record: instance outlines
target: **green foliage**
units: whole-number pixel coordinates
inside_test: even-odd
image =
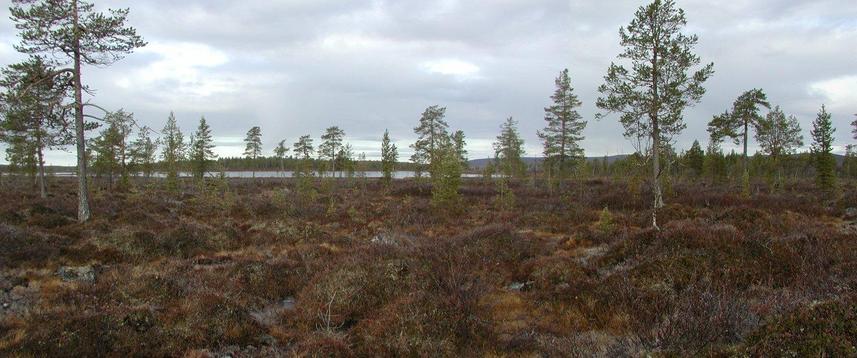
[[[395,165],[398,160],[398,152],[395,144],[392,143],[389,134],[388,130],[385,130],[382,140],[381,156],[383,179],[386,185],[390,185],[393,174],[395,171]]]
[[[703,165],[703,175],[711,179],[711,181],[716,183],[724,181],[727,176],[727,161],[720,146],[720,142],[715,139],[710,139],[705,155]]]
[[[73,134],[69,125],[69,116],[63,104],[70,90],[68,76],[52,76],[57,71],[40,57],[34,56],[24,62],[11,65],[3,69],[0,86],[6,90],[0,94],[0,140],[8,145],[6,149],[6,158],[14,169],[22,169],[32,176],[38,171],[41,196],[46,197],[46,188],[44,168],[44,150],[49,149],[57,149],[73,143]]]
[[[244,156],[253,163],[262,153],[261,130],[259,126],[254,126],[248,131],[244,140],[245,144]],[[253,176],[255,179],[255,166],[253,169]]]
[[[313,142],[312,138],[308,135],[304,135],[299,138],[297,142],[294,143],[293,147],[295,155],[300,159],[307,161],[311,159],[314,151]]]
[[[853,145],[846,145],[846,153],[845,158],[843,164],[843,172],[846,177],[851,178],[857,178],[857,146]]]
[[[595,230],[602,234],[607,235],[611,234],[615,231],[616,225],[615,220],[612,213],[609,211],[608,207],[604,207],[604,209],[600,211],[598,219],[594,224]]]
[[[153,140],[151,136],[152,129],[147,126],[143,126],[137,133],[137,138],[129,144],[129,158],[132,170],[142,172],[145,177],[150,177],[154,170],[154,166],[157,161],[157,150],[160,142],[157,138]]]
[[[776,182],[777,186],[782,185],[782,167],[781,160],[783,156],[793,154],[796,149],[803,145],[803,137],[801,133],[801,129],[797,118],[793,116],[786,116],[778,105],[762,120],[756,125],[756,139],[762,148],[762,152],[768,155],[776,172]]]
[[[83,90],[81,68],[83,64],[102,66],[112,64],[135,49],[147,45],[133,27],[129,27],[125,24],[129,9],[110,10],[106,13],[95,11],[94,5],[82,0],[13,0],[9,10],[21,41],[14,49],[25,54],[49,54],[61,65],[72,63],[73,67],[55,71],[48,76],[55,77],[64,73],[72,73],[71,81],[74,92],[74,123],[78,165],[78,220],[82,222],[88,220],[91,215],[88,192],[85,139],[84,133],[87,127],[84,117]]]
[[[342,153],[343,143],[345,132],[337,126],[333,126],[326,129],[325,133],[321,137],[322,142],[319,146],[318,150],[319,160],[327,160],[331,166],[330,170],[335,173],[342,168],[337,166],[342,160],[340,156]]]
[[[684,158],[685,165],[689,168],[693,176],[699,176],[703,174],[703,170],[705,165],[705,153],[702,149],[700,143],[695,139],[690,149],[685,153]]]
[[[547,165],[563,179],[570,167],[584,157],[583,150],[578,143],[584,139],[582,133],[587,124],[577,110],[582,104],[571,85],[568,69],[564,69],[555,80],[556,89],[551,98],[554,104],[544,109],[547,125],[543,130],[538,132],[538,136],[542,140],[544,147],[544,154]]]
[[[461,209],[461,199],[458,191],[461,184],[461,179],[462,171],[460,158],[451,142],[447,141],[438,148],[439,153],[435,154],[435,175],[432,176],[432,203],[435,208],[448,213],[455,212]]]
[[[128,150],[127,139],[130,135],[132,128],[135,124],[133,114],[120,111],[110,113],[105,116],[105,121],[108,127],[101,132],[100,136],[96,138],[92,141],[94,158],[93,159],[93,167],[97,173],[108,176],[109,182],[112,188],[113,179],[117,173],[122,177],[122,188],[127,188],[129,179],[128,177],[127,162]]]
[[[811,134],[813,140],[812,145],[812,151],[815,157],[814,165],[816,172],[816,183],[820,188],[826,192],[833,192],[836,188],[836,163],[832,153],[835,129],[832,123],[831,116],[826,110],[823,104],[821,109],[813,123],[813,127]]]
[[[92,166],[96,173],[100,175],[106,175],[111,188],[112,188],[113,180],[117,172],[121,172],[121,165],[122,147],[121,142],[123,141],[120,129],[118,123],[110,123],[108,127],[101,131],[100,135],[91,142],[93,153]]]
[[[757,123],[756,139],[759,143],[764,153],[769,155],[774,158],[794,153],[795,149],[803,145],[803,138],[798,119],[794,116],[786,116],[777,105],[766,117]]]
[[[184,160],[186,152],[186,147],[184,143],[184,137],[177,123],[174,113],[171,111],[166,124],[162,131],[163,148],[162,153],[163,165],[166,172],[166,179],[167,187],[171,190],[176,190],[178,185],[178,174],[180,170],[180,163]]]
[[[279,162],[279,171],[285,171],[284,165],[285,157],[289,150],[285,145],[286,139],[282,139],[278,144],[274,151],[275,156]]]
[[[656,0],[650,4],[639,8],[630,24],[620,29],[620,43],[624,50],[618,57],[628,64],[611,63],[602,85],[598,89],[601,94],[596,103],[603,112],[598,114],[596,118],[602,118],[611,113],[618,113],[625,131],[624,135],[641,143],[644,139],[650,140],[652,160],[653,210],[663,206],[660,184],[661,169],[659,164],[660,143],[681,132],[685,127],[682,114],[685,108],[700,101],[705,92],[703,84],[713,73],[713,62],[691,73],[700,62],[700,58],[691,51],[698,41],[697,35],[686,35],[682,33],[686,20],[684,11],[676,7],[673,0]],[[653,214],[652,225],[657,227],[656,215]],[[642,148],[638,148],[639,153],[647,152]]]
[[[214,146],[210,128],[203,116],[200,120],[199,125],[191,140],[189,159],[191,162],[193,170],[193,176],[198,180],[203,180],[205,174],[209,171],[210,163],[217,157],[213,151]]]
[[[410,146],[414,152],[411,157],[411,161],[423,167],[428,167],[430,173],[434,178],[435,173],[434,169],[441,154],[439,149],[441,148],[444,142],[449,140],[448,129],[448,125],[444,119],[446,108],[435,105],[425,109],[421,116],[419,124],[414,130],[418,137],[417,141]]]
[[[526,166],[522,159],[524,152],[524,142],[519,133],[517,127],[517,122],[510,116],[501,126],[501,133],[496,137],[496,141],[493,144],[496,165],[498,172],[506,176],[519,178],[526,174]]]
[[[468,169],[468,162],[465,136],[462,130],[457,130],[452,134],[451,139],[456,154],[459,159],[462,169]]]
[[[502,177],[497,180],[497,195],[494,202],[495,206],[498,210],[505,211],[510,211],[514,209],[515,205],[516,198],[514,193],[509,186],[508,178]]]
[[[308,135],[305,135],[300,137],[296,143],[294,143],[293,148],[295,154],[300,161],[298,170],[296,170],[294,174],[298,179],[298,191],[302,194],[309,194],[312,190],[312,155],[314,151],[313,142],[312,138]]]
[[[758,139],[758,130],[765,119],[760,113],[761,107],[770,108],[770,104],[765,93],[760,89],[753,89],[747,91],[742,94],[734,101],[731,113],[727,111],[720,115],[715,116],[709,123],[708,128],[711,138],[719,141],[727,137],[732,139],[736,144],[743,143],[743,158],[742,191],[744,195],[749,195],[749,165],[747,161],[748,155],[748,138],[750,129],[755,127]]]
[[[770,108],[770,104],[767,99],[766,95],[762,89],[754,89],[743,92],[734,102],[731,112],[727,111],[720,115],[714,117],[709,123],[708,130],[712,137],[717,139],[730,138],[737,144],[739,144],[746,140],[749,133],[749,129],[758,128],[761,122],[766,119],[760,114],[761,108]]]

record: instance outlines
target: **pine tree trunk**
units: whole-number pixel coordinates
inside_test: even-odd
[[[78,26],[78,5],[76,0],[72,1],[73,10],[74,34],[74,81],[75,103],[75,122],[76,140],[78,176],[78,222],[85,222],[91,218],[91,212],[88,192],[84,125],[82,94],[81,71],[81,65],[80,42]]]
[[[660,160],[659,156],[660,150],[660,132],[658,114],[659,99],[658,94],[658,47],[655,43],[652,64],[652,77],[654,104],[650,114],[650,118],[652,127],[652,167],[653,171],[652,178],[653,197],[652,224],[653,228],[659,230],[657,223],[657,210],[664,206],[661,188],[660,177]]]
[[[742,171],[743,169],[742,178],[742,192],[744,196],[749,196],[750,192],[749,181],[749,174],[748,151],[748,135],[749,123],[745,118],[744,125],[743,142]]]
[[[37,151],[39,171],[39,181],[40,197],[43,199],[47,198],[47,193],[45,173],[44,163],[44,159],[43,150],[40,144],[38,144]],[[41,139],[37,139],[38,143],[41,143]]]
[[[657,222],[657,210],[664,206],[661,188],[660,177],[660,160],[659,156],[660,148],[660,137],[657,119],[653,119],[652,144],[652,152],[653,166],[652,164],[653,171],[652,175],[653,199],[652,224],[655,229],[659,229]]]

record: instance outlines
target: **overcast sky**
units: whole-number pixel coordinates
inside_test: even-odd
[[[133,112],[138,123],[161,130],[171,109],[186,135],[193,131],[202,115],[211,124],[220,156],[241,155],[244,135],[251,126],[261,126],[267,155],[281,138],[292,144],[300,135],[311,134],[317,141],[324,128],[338,124],[358,151],[377,158],[380,137],[386,127],[399,146],[401,157],[408,158],[418,118],[425,107],[436,104],[447,107],[449,127],[465,131],[471,158],[487,157],[502,120],[511,115],[519,122],[529,156],[542,154],[536,131],[544,126],[543,111],[554,88],[554,79],[563,68],[569,68],[574,88],[583,102],[581,113],[589,122],[582,145],[589,156],[632,152],[632,146],[624,138],[616,117],[595,121],[597,90],[609,65],[620,51],[617,29],[628,24],[642,1],[540,0],[338,0],[185,0],[97,1],[97,8],[131,7],[129,21],[150,44],[112,66],[103,68],[84,67],[84,82],[97,91],[92,101],[107,108]],[[704,62],[714,62],[716,74],[706,83],[707,93],[700,104],[684,113],[688,128],[677,139],[677,148],[686,149],[694,139],[707,143],[706,125],[711,116],[728,108],[741,91],[763,87],[772,102],[799,118],[808,145],[810,124],[822,103],[834,115],[837,153],[852,142],[849,125],[857,111],[857,4],[852,0],[679,0],[677,5],[685,9],[689,23],[686,31],[700,36],[696,51]],[[12,47],[18,40],[8,12],[9,0],[3,0],[0,27],[0,64],[5,65],[24,59]],[[74,164],[72,153],[53,152],[47,157],[49,164]]]

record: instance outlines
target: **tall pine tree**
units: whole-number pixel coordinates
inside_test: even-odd
[[[583,152],[578,143],[584,139],[582,133],[587,124],[577,110],[582,104],[571,85],[568,69],[564,69],[555,80],[556,89],[551,98],[554,104],[544,109],[547,125],[543,130],[538,132],[544,146],[545,163],[547,167],[554,170],[560,178],[564,178],[573,165],[583,157]]]
[[[0,129],[5,135],[1,139],[11,145],[7,150],[13,162],[17,159],[33,158],[33,168],[37,169],[39,191],[42,198],[47,198],[47,187],[44,156],[45,150],[63,148],[74,141],[69,115],[64,102],[71,88],[67,77],[50,75],[56,70],[36,55],[23,63],[14,64],[3,70],[0,86],[7,90],[0,94],[0,103],[4,104],[0,119]]]
[[[517,127],[517,122],[510,116],[501,126],[501,133],[496,137],[496,141],[493,144],[495,155],[496,168],[505,176],[519,178],[526,174],[526,166],[522,158],[524,155],[524,142],[519,133]]]
[[[95,11],[94,5],[83,0],[12,0],[11,17],[22,41],[14,47],[20,52],[30,54],[48,54],[64,65],[70,63],[72,67],[55,71],[51,76],[57,76],[63,73],[71,73],[74,93],[75,129],[78,175],[78,220],[82,222],[87,221],[91,216],[87,181],[85,137],[85,131],[82,72],[82,65],[104,66],[114,63],[135,49],[147,45],[134,29],[125,25],[128,9],[111,10],[107,13]]]
[[[184,141],[184,137],[177,123],[174,113],[170,112],[166,125],[162,131],[163,139],[163,149],[162,153],[163,165],[166,172],[166,181],[167,187],[171,190],[177,189],[178,185],[178,178],[181,167],[181,164],[185,157],[186,151],[186,147]]]
[[[278,144],[274,151],[275,156],[279,162],[279,169],[282,173],[285,171],[284,164],[285,157],[289,150],[285,144],[285,138],[278,143]]]
[[[813,123],[813,127],[811,134],[813,141],[811,148],[814,156],[814,164],[816,172],[816,182],[819,188],[829,194],[833,192],[836,188],[836,162],[832,153],[835,129],[832,123],[831,115],[826,111],[826,107],[823,104]]]
[[[252,177],[255,178],[255,171],[257,164],[256,160],[261,156],[262,152],[261,130],[259,126],[254,126],[248,131],[244,140],[245,144],[244,157],[250,162],[252,173]]]
[[[449,140],[448,131],[448,123],[444,120],[446,108],[435,105],[425,109],[421,116],[419,125],[413,129],[418,136],[417,141],[410,146],[414,152],[410,160],[417,164],[420,171],[424,170],[427,165],[431,176],[435,174],[435,167],[441,154],[440,148],[444,142]]]
[[[731,113],[727,111],[720,115],[714,117],[708,124],[708,131],[712,137],[721,138],[727,137],[733,139],[736,144],[743,143],[742,170],[743,170],[742,181],[742,187],[744,195],[749,195],[749,177],[748,146],[749,130],[754,129],[758,132],[758,128],[765,118],[760,113],[761,108],[770,108],[770,104],[765,93],[760,89],[753,89],[743,93],[734,101]]]
[[[383,180],[387,186],[391,183],[395,169],[395,165],[398,160],[398,152],[395,144],[392,143],[387,129],[385,131],[382,138],[381,161],[383,176]]]
[[[319,159],[326,160],[330,163],[330,170],[333,172],[332,175],[336,175],[337,171],[342,169],[336,165],[341,161],[339,155],[343,147],[345,132],[337,126],[333,126],[326,129],[324,134],[321,137],[322,143],[320,144],[318,149]]]
[[[681,132],[685,127],[682,114],[685,108],[698,103],[705,92],[703,84],[713,73],[713,63],[691,72],[700,62],[700,58],[691,51],[698,41],[697,35],[685,35],[682,31],[686,23],[685,12],[675,6],[674,0],[656,0],[650,4],[639,8],[629,26],[620,29],[620,43],[625,50],[617,57],[627,63],[623,64],[612,63],[608,69],[604,84],[599,87],[600,96],[596,105],[605,112],[597,114],[600,119],[611,113],[618,113],[625,130],[625,136],[631,138],[649,138],[651,148],[653,200],[652,225],[657,228],[657,210],[664,205],[661,186],[662,170],[660,160],[662,142]]]
[[[157,150],[159,143],[158,139],[152,139],[152,130],[147,126],[143,126],[137,133],[137,138],[130,143],[129,150],[130,162],[135,171],[141,172],[146,178],[150,177],[154,170],[154,166],[157,160]]]
[[[796,149],[804,144],[798,119],[793,116],[787,116],[777,105],[763,120],[759,121],[756,127],[756,139],[759,143],[763,152],[769,156],[775,168],[777,177],[777,184],[782,186],[782,156],[793,154]]]
[[[213,151],[214,145],[210,127],[203,116],[200,120],[199,125],[193,136],[193,140],[190,150],[190,159],[193,169],[193,174],[196,179],[203,180],[205,175],[208,171],[213,160],[217,157]]]

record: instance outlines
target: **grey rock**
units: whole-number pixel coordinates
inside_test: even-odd
[[[77,266],[79,267],[66,266],[60,267],[57,272],[57,274],[64,282],[76,282],[95,283],[97,274],[96,269],[92,266],[86,265],[88,266]]]
[[[413,243],[413,238],[403,234],[394,233],[386,232],[380,232],[369,241],[373,244],[382,245],[401,246],[405,246],[409,245]]]
[[[850,207],[845,209],[844,214],[844,218],[848,220],[857,220],[857,208],[853,207]]]
[[[529,281],[525,282],[514,282],[507,286],[506,288],[513,291],[522,291],[526,290],[530,288],[534,282],[532,281]]]

